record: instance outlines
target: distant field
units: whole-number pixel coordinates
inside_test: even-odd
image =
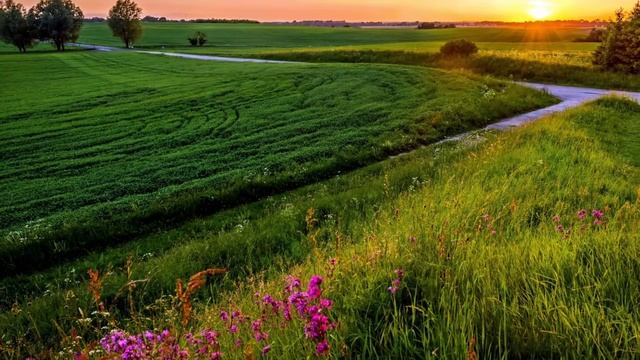
[[[592,48],[593,44],[573,43],[575,39],[584,36],[588,29],[546,29],[508,28],[468,28],[429,30],[405,29],[371,29],[282,26],[243,24],[192,24],[170,23],[145,23],[143,37],[135,47],[189,50],[202,53],[237,54],[260,51],[269,51],[289,49],[327,49],[342,47],[364,49],[437,51],[442,44],[449,40],[463,38],[480,43],[480,47],[484,49],[514,50],[528,48],[539,50],[583,50]],[[122,44],[112,36],[106,24],[93,23],[84,25],[79,42],[117,46]],[[196,31],[205,32],[208,36],[209,43],[203,48],[193,49],[188,46],[187,38]]]
[[[227,24],[148,23],[138,48],[190,53],[293,60],[311,62],[374,62],[392,64],[419,65],[449,69],[466,69],[477,73],[517,80],[628,90],[640,90],[640,82],[621,74],[600,71],[593,66],[593,52],[599,44],[574,41],[585,36],[589,30],[585,28],[542,28],[536,27],[502,28],[466,28],[431,30],[399,29],[319,28],[315,27]],[[441,61],[432,57],[446,41],[463,38],[474,41],[481,51],[469,61]],[[80,41],[90,43],[120,46],[118,40],[112,37],[106,25],[93,23],[85,26]],[[186,47],[186,38],[194,31],[203,31],[209,35],[209,43],[203,47]]]
[[[125,53],[75,52],[64,54],[1,55],[3,84],[0,108],[0,192],[12,195],[0,199],[0,230],[6,232],[0,250],[5,272],[23,271],[143,232],[155,228],[162,222],[189,218],[322,178],[446,136],[483,125],[500,118],[549,104],[554,100],[542,94],[490,80],[476,80],[435,70],[381,65],[254,65],[201,62]],[[38,253],[43,260],[20,264],[20,260]]]

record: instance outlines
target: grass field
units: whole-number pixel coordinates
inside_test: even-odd
[[[487,79],[476,79],[418,68],[362,65],[244,65],[207,63],[134,54],[108,54],[77,52],[61,55],[3,56],[2,76],[12,89],[3,93],[0,139],[3,160],[0,172],[0,189],[11,196],[0,201],[0,227],[5,231],[0,249],[4,275],[44,267],[71,257],[196,215],[209,213],[323,178],[447,136],[484,125],[492,121],[554,102],[549,96]],[[59,87],[63,76],[66,86]]]
[[[467,28],[432,30],[335,28],[241,24],[191,24],[169,23],[147,23],[143,25],[145,31],[141,40],[135,47],[142,48],[189,49],[187,38],[197,31],[202,31],[208,35],[208,42],[206,46],[196,50],[203,53],[225,54],[288,49],[319,48],[350,46],[362,46],[401,47],[405,44],[410,47],[424,47],[430,50],[449,40],[463,38],[479,43],[486,48],[505,49],[521,49],[529,45],[538,48],[544,43],[547,47],[578,50],[590,48],[589,44],[572,42],[588,33],[589,29],[490,28]],[[117,46],[122,43],[112,36],[106,24],[85,24],[78,42]]]
[[[593,51],[598,47],[597,43],[574,42],[577,38],[584,37],[589,30],[584,28],[572,28],[558,29],[534,27],[506,28],[466,28],[435,30],[395,29],[324,28],[262,25],[178,24],[146,24],[147,31],[138,47],[191,53],[295,60],[313,62],[376,62],[396,64],[420,65],[450,69],[465,69],[480,74],[518,80],[625,90],[640,90],[640,81],[622,74],[601,71],[593,66]],[[441,61],[435,55],[446,41],[463,38],[476,42],[480,50],[479,54],[471,59],[463,61]],[[118,46],[104,24],[90,24],[84,29],[81,41]],[[185,47],[182,39],[198,29],[210,33],[210,44],[201,48]],[[234,38],[233,44],[227,40]]]

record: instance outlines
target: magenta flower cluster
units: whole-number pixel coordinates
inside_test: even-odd
[[[556,232],[560,233],[567,237],[570,235],[571,231],[565,227],[562,223],[562,219],[559,215],[555,215],[552,220],[555,225]],[[593,226],[600,226],[604,224],[605,213],[603,210],[595,209],[591,211],[591,216],[593,220]],[[580,228],[583,231],[587,229],[590,223],[585,221],[588,219],[589,214],[587,210],[581,208],[575,215],[582,224]]]
[[[302,321],[303,336],[314,343],[317,355],[325,355],[329,353],[328,333],[336,327],[327,314],[333,308],[333,301],[323,297],[323,278],[318,275],[311,277],[306,291],[302,289],[300,280],[292,276],[287,277],[283,300],[277,300],[273,296],[256,294],[257,304],[261,310],[261,316],[252,320],[237,310],[231,312],[223,311],[218,315],[226,328],[223,333],[210,329],[204,330],[197,334],[187,333],[182,342],[167,330],[157,333],[148,330],[139,335],[128,335],[120,330],[115,330],[100,340],[100,345],[110,358],[116,357],[124,360],[149,359],[177,360],[182,359],[208,359],[217,360],[223,357],[220,340],[221,336],[230,336],[233,341],[233,349],[226,350],[232,352],[241,349],[246,341],[255,341],[262,355],[266,356],[272,349],[268,342],[270,335],[267,328],[275,322],[285,327],[293,322],[295,316]],[[240,334],[242,329],[251,332],[252,338],[243,339]]]
[[[300,281],[295,278],[290,278],[287,290],[289,293],[287,303],[293,306],[300,317],[305,323],[304,329],[305,337],[316,343],[316,351],[318,355],[324,355],[328,354],[330,347],[327,337],[329,331],[335,329],[336,324],[332,322],[327,315],[327,312],[331,310],[333,306],[333,302],[329,299],[321,297],[323,292],[321,286],[323,282],[323,278],[319,276],[315,275],[310,280],[306,291],[301,291],[300,286]]]
[[[128,335],[124,332],[120,330],[115,330],[100,340],[100,344],[104,351],[109,355],[115,355],[124,360],[149,359],[153,358],[166,359],[188,359],[191,355],[189,351],[183,348],[179,345],[177,340],[167,329],[157,334],[150,331],[146,331],[142,334],[138,335]]]
[[[405,275],[404,270],[400,269],[396,269],[395,271],[394,269],[394,275],[395,273],[396,277],[392,282],[390,287],[388,287],[388,291],[393,295],[395,295],[399,289],[403,280]]]

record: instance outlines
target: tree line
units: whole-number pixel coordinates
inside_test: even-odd
[[[83,11],[71,0],[42,0],[34,6],[28,10],[21,4],[11,0],[0,1],[0,40],[13,45],[22,53],[26,52],[30,48],[38,41],[50,41],[58,51],[64,51],[67,43],[77,41],[84,19]],[[142,23],[140,19],[143,10],[132,0],[118,0],[110,11],[107,21],[114,36],[119,37],[128,49],[142,34]]]

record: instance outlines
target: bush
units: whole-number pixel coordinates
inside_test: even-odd
[[[602,28],[593,28],[587,36],[576,39],[575,42],[593,42],[597,43],[601,42],[605,39],[607,34],[607,30]]]
[[[450,41],[441,47],[440,52],[443,56],[450,57],[468,57],[478,52],[478,47],[473,42],[466,40],[462,39],[460,40],[456,40]]]
[[[189,42],[190,42],[191,46],[202,46],[207,42],[207,38],[206,34],[203,33],[198,31],[192,37],[188,38]]]

